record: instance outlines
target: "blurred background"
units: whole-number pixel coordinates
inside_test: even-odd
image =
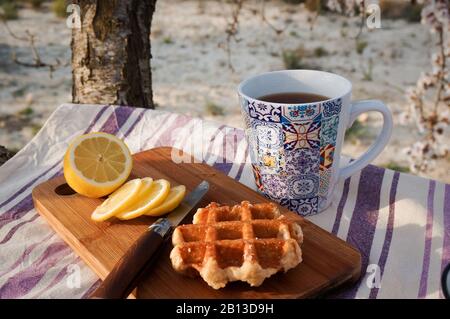
[[[369,29],[365,23],[371,12],[362,13],[357,0],[350,7],[346,1],[332,0],[288,0],[252,1],[158,0],[151,30],[153,89],[154,99],[157,109],[182,113],[224,123],[237,127],[243,127],[236,91],[237,84],[248,76],[267,71],[285,69],[316,69],[342,74],[354,83],[353,99],[381,99],[388,105],[394,114],[395,128],[390,144],[376,160],[376,165],[450,182],[449,126],[450,90],[448,71],[449,59],[448,1],[434,2],[401,0],[369,1],[379,6],[381,28]],[[70,44],[72,31],[66,26],[67,2],[63,0],[0,0],[0,144],[16,153],[37,133],[51,113],[62,103],[71,102],[72,76],[70,62],[71,55]],[[375,113],[360,117],[348,131],[343,153],[355,157],[362,153],[373,141],[381,125],[381,118]]]

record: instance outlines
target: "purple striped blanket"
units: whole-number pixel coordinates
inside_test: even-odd
[[[85,298],[98,281],[97,277],[54,232],[38,214],[32,204],[31,191],[36,185],[62,173],[62,159],[69,141],[79,134],[94,131],[108,132],[124,139],[133,153],[159,146],[173,146],[194,154],[199,148],[208,152],[202,157],[204,161],[250,187],[255,188],[246,141],[242,130],[178,114],[127,107],[65,104],[59,107],[36,136],[12,159],[0,168],[0,298]],[[450,185],[405,174],[374,166],[368,166],[359,173],[338,184],[333,203],[325,212],[307,218],[358,248],[363,256],[363,275],[361,281],[346,290],[338,292],[333,296],[343,298],[442,298],[440,287],[440,276],[444,266],[450,262]]]

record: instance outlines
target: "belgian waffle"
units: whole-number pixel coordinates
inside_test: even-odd
[[[304,239],[300,226],[281,215],[276,205],[271,203],[251,204],[246,200],[240,204],[232,207],[219,205],[213,202],[206,207],[198,209],[193,218],[193,224],[179,225],[174,231],[172,239],[174,247],[170,255],[173,267],[176,271],[192,276],[199,275],[214,289],[222,288],[230,281],[243,281],[248,283],[252,286],[260,286],[265,279],[282,270],[286,271],[296,266],[302,261],[300,245]]]

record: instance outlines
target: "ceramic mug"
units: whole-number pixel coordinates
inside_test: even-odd
[[[285,70],[266,73],[252,77],[242,82],[238,88],[240,103],[247,128],[246,133],[257,189],[268,197],[293,211],[305,216],[315,214],[327,208],[331,203],[333,191],[337,182],[350,176],[365,167],[384,149],[391,135],[393,124],[391,111],[379,100],[368,100],[351,102],[352,85],[350,81],[341,76],[332,73],[310,70]],[[341,151],[345,132],[359,115],[370,111],[377,111],[383,115],[383,127],[375,142],[362,156],[340,168]],[[292,92],[316,94],[330,98],[319,102],[299,104],[269,103],[257,99],[271,94]]]

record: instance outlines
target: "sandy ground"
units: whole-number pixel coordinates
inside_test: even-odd
[[[428,69],[433,39],[422,25],[401,20],[382,19],[382,28],[364,32],[356,41],[354,37],[358,31],[358,20],[329,14],[318,18],[311,31],[307,12],[299,7],[285,4],[279,1],[269,2],[265,7],[265,18],[271,25],[284,30],[279,36],[262,18],[260,2],[247,1],[241,13],[238,42],[231,42],[231,60],[233,71],[229,66],[227,53],[224,47],[226,43],[226,27],[230,19],[231,6],[222,2],[166,0],[158,3],[153,25],[152,38],[154,99],[160,109],[193,115],[239,127],[243,127],[235,88],[242,79],[254,74],[285,68],[282,56],[284,51],[303,47],[304,56],[301,62],[305,68],[315,68],[338,73],[350,79],[354,86],[353,99],[382,99],[396,115],[406,108],[405,90],[415,82],[421,72]],[[15,50],[19,58],[25,60],[30,58],[28,45],[13,38],[0,25],[0,144],[17,150],[28,142],[52,111],[60,104],[71,100],[71,71],[69,66],[57,68],[50,79],[48,70],[23,67],[12,63],[11,54]],[[65,20],[56,18],[48,9],[39,11],[24,9],[19,12],[21,19],[8,22],[16,34],[23,34],[27,29],[36,34],[39,52],[45,61],[52,62],[57,58],[64,63],[70,60],[70,31],[65,25]],[[374,162],[379,165],[394,163],[401,166],[407,166],[407,161],[401,150],[417,139],[416,128],[396,124],[392,139],[388,147]],[[354,156],[362,153],[370,144],[382,123],[377,114],[372,114],[362,119],[364,128],[352,135],[345,144],[344,153]],[[449,182],[450,160],[440,160],[438,168],[422,175]],[[360,55],[355,48],[363,42],[368,44]],[[224,115],[211,115],[211,109],[215,110]],[[318,56],[317,49],[327,52],[322,56]]]

